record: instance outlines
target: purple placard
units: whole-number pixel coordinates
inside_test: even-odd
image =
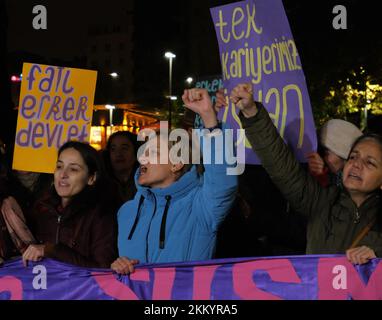
[[[382,300],[382,264],[380,259],[373,260],[366,265],[354,266],[343,256],[298,256],[296,257],[279,257],[251,259],[231,259],[171,264],[143,265],[137,266],[136,271],[129,276],[119,276],[109,270],[101,269],[86,269],[46,259],[38,263],[30,263],[29,267],[24,267],[21,259],[7,262],[0,269],[0,300],[172,300],[340,300],[355,299]]]
[[[316,131],[304,74],[299,56],[281,0],[248,0],[210,9],[216,31],[219,46],[223,81],[228,93],[239,83],[251,83],[253,87],[255,100],[262,102],[270,114],[281,135],[294,152],[300,162],[306,162],[305,155],[317,149]],[[235,107],[230,103],[229,108],[220,114],[221,119],[235,129],[241,126]],[[246,163],[255,164],[261,163],[252,150],[249,142],[245,140],[246,152]],[[240,143],[244,143],[244,139],[239,139]]]

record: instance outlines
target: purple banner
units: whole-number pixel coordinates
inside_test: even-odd
[[[265,105],[281,135],[293,150],[299,161],[305,162],[305,154],[317,149],[316,132],[306,83],[300,59],[281,0],[248,0],[210,9],[212,16],[218,40],[224,85],[228,94],[239,83],[251,83],[254,90],[254,98]],[[220,116],[224,122],[228,122],[235,129],[242,127],[234,105],[230,104]],[[245,143],[246,151],[246,163],[256,164],[260,162],[243,135],[239,139],[239,143]]]
[[[0,269],[0,299],[11,300],[112,300],[116,299],[127,300],[317,300],[382,299],[382,262],[376,259],[364,266],[354,266],[341,256],[303,256],[299,257],[285,257],[254,259],[215,260],[197,263],[185,263],[173,265],[140,265],[131,276],[119,276],[109,270],[87,269],[47,260],[24,267],[21,260],[7,262]]]

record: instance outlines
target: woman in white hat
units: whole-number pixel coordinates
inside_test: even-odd
[[[354,141],[362,135],[361,130],[351,123],[340,119],[333,119],[324,124],[320,132],[320,140],[319,142],[323,150],[323,157],[321,157],[319,153],[314,152],[307,155],[308,164],[310,173],[319,181],[321,185],[325,187],[331,185],[342,186],[342,172]]]

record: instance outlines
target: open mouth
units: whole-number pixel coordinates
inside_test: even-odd
[[[349,173],[348,178],[359,181],[362,181],[361,177],[356,174],[352,173]]]
[[[62,190],[69,188],[69,184],[60,182],[58,184],[58,188]]]
[[[143,165],[141,165],[140,168],[140,175],[142,175],[146,173],[147,171],[147,167]]]

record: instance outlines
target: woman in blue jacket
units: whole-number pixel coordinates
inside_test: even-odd
[[[140,157],[140,166],[136,174],[137,193],[134,199],[128,202],[118,211],[118,226],[119,232],[118,239],[119,257],[110,267],[119,274],[127,274],[134,271],[134,265],[141,263],[158,263],[207,260],[213,258],[218,228],[228,213],[235,198],[237,186],[237,176],[227,174],[228,164],[204,164],[205,170],[202,176],[198,174],[195,166],[188,166],[183,163],[173,163],[161,164],[146,158]],[[219,126],[212,102],[206,90],[202,89],[186,90],[182,98],[187,108],[201,115],[208,136],[218,136],[223,134],[222,130],[214,130]],[[150,139],[146,146],[159,160],[160,156],[160,143],[169,143],[159,136],[159,139]],[[212,147],[210,151],[213,160],[216,154],[214,143],[210,143]]]

